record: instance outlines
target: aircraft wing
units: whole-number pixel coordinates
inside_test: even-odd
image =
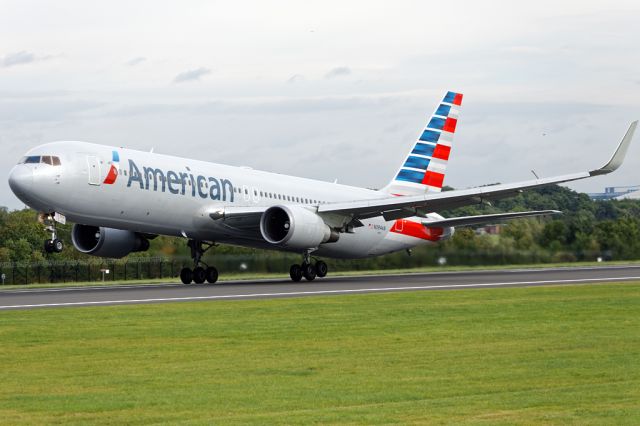
[[[541,211],[536,211],[516,212],[493,214],[469,216],[439,219],[431,221],[423,221],[422,224],[429,227],[450,227],[471,226],[484,224],[497,223],[508,220],[527,217],[540,216],[547,216],[551,215],[562,214],[562,212],[555,210],[545,210]]]
[[[422,195],[390,197],[368,200],[359,200],[347,202],[325,204],[318,206],[318,212],[321,216],[335,218],[339,217],[350,218],[351,226],[359,226],[357,220],[381,216],[386,220],[392,220],[415,216],[423,216],[430,212],[436,212],[462,206],[478,204],[488,201],[517,195],[527,189],[568,182],[610,173],[617,169],[622,163],[639,121],[634,121],[629,128],[610,160],[603,166],[595,170],[553,177],[506,184],[502,184],[436,193],[429,193]]]

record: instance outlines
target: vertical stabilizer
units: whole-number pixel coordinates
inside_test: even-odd
[[[442,188],[453,139],[462,102],[462,94],[448,91],[432,115],[421,135],[405,158],[394,178],[382,191],[395,195],[420,195],[428,191],[440,192]]]

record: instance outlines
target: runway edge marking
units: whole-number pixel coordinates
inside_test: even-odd
[[[27,308],[78,306],[113,305],[134,304],[161,302],[194,301],[224,299],[241,299],[262,297],[298,296],[332,294],[367,293],[438,289],[475,288],[482,287],[501,287],[519,285],[550,284],[560,284],[619,281],[640,280],[640,276],[623,277],[555,280],[525,281],[514,282],[492,283],[459,284],[447,285],[415,286],[396,287],[353,289],[307,291],[241,294],[231,295],[196,296],[167,298],[131,299],[100,301],[74,302],[66,302],[41,304],[8,305],[0,306],[0,310]]]

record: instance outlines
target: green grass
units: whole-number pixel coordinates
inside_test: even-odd
[[[123,423],[254,424],[280,423],[423,424],[640,424],[640,285],[636,283],[581,286],[390,293],[386,294],[249,301],[206,302],[0,312],[0,418],[2,423],[44,423],[119,424]]]
[[[380,275],[434,272],[477,271],[486,270],[531,269],[600,266],[598,267],[633,265],[640,265],[639,261],[610,261],[605,263],[599,262],[573,262],[537,264],[507,265],[455,266],[433,266],[412,268],[394,269],[361,270],[347,271],[330,271],[330,277],[365,275]],[[140,285],[148,284],[153,285],[168,283],[180,283],[179,278],[166,277],[161,279],[123,280],[92,281],[57,283],[38,283],[0,286],[0,293],[4,290],[10,290],[36,288],[53,288],[99,286]],[[232,281],[246,281],[268,279],[289,279],[289,275],[285,273],[274,273],[236,272],[234,273],[224,273],[220,275],[219,282]]]

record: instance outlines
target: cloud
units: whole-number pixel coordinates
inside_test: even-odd
[[[300,74],[294,74],[294,75],[290,77],[287,81],[287,83],[292,84],[304,80],[304,76]]]
[[[18,52],[12,53],[5,56],[0,59],[0,67],[8,67],[36,62],[36,61],[48,59],[48,56],[38,57],[33,53],[25,51],[20,51]]]
[[[166,102],[131,104],[127,106],[116,106],[102,113],[106,116],[127,117],[141,115],[172,114],[183,114],[188,116],[238,114],[242,115],[251,114],[261,115],[282,114],[311,114],[323,112],[330,112],[356,110],[388,111],[392,107],[413,105],[408,97],[400,95],[375,95],[373,96],[336,96],[284,98],[244,99],[221,99],[203,102]]]
[[[202,67],[197,69],[189,70],[185,71],[177,75],[174,79],[174,83],[177,83],[189,81],[196,81],[205,75],[210,74],[211,70],[207,68]]]
[[[79,117],[85,116],[107,105],[106,103],[98,100],[86,100],[70,99],[51,97],[53,98],[41,98],[31,99],[27,98],[19,99],[4,99],[0,100],[0,123],[6,123],[14,125],[20,125],[20,123],[66,122],[72,122]]]
[[[332,69],[326,74],[325,75],[325,79],[331,79],[344,76],[347,76],[351,74],[351,69],[345,66],[341,66],[343,67],[336,67]]]
[[[126,65],[131,66],[135,66],[147,60],[145,59],[147,58],[143,57],[139,56],[139,57],[132,58],[132,59],[126,62]]]

